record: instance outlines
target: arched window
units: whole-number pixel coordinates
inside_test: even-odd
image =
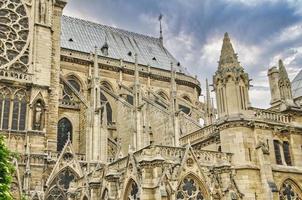
[[[101,104],[103,105],[106,104],[107,119],[107,123],[110,124],[112,124],[112,109],[110,104],[105,95],[101,92],[100,96],[101,100]],[[103,114],[104,110],[102,107],[102,112]]]
[[[51,185],[51,188],[46,196],[46,200],[63,200],[67,199],[67,192],[69,188],[71,183],[74,182],[77,177],[77,176],[70,168],[66,168],[58,174],[54,180]]]
[[[23,90],[19,91],[15,94],[13,102],[13,111],[11,128],[14,130],[25,130],[26,118],[27,105],[26,94]]]
[[[63,95],[62,99],[68,101],[70,101],[74,99],[74,96],[71,88],[67,84],[63,82],[62,84],[63,86],[63,90],[62,95]],[[68,76],[67,79],[68,82],[73,88],[74,89],[78,92],[80,93],[81,91],[81,85],[79,80],[74,76]]]
[[[75,76],[71,75],[72,76],[68,76],[67,80],[70,84],[76,91],[81,92],[81,86],[80,82]]]
[[[44,102],[40,99],[36,101],[33,106],[33,112],[32,129],[35,130],[43,130],[44,126],[44,121],[45,117],[44,113],[45,109]]]
[[[285,163],[289,166],[293,165],[292,164],[290,150],[290,146],[288,142],[286,141],[283,142],[283,147],[284,155]]]
[[[275,154],[276,164],[281,165],[282,165],[282,160],[281,153],[280,149],[279,142],[278,140],[275,140],[273,141]]]
[[[68,137],[70,137],[70,141],[72,141],[72,125],[70,121],[66,118],[62,118],[58,123],[57,132],[57,151],[60,152],[62,150],[68,139]]]
[[[10,98],[11,94],[9,90],[6,88],[4,88],[0,90],[0,124],[2,129],[8,129],[9,119],[10,107],[10,103],[11,99]]]
[[[176,199],[179,200],[187,200],[191,199],[198,200],[205,200],[206,198],[206,194],[203,188],[193,176],[187,176],[181,181],[178,187],[176,194]]]
[[[139,190],[138,186],[136,182],[132,180],[130,180],[127,185],[125,194],[124,199],[125,200],[138,200],[140,199]]]
[[[288,179],[282,183],[279,193],[280,200],[298,200],[302,199],[302,192],[298,185],[296,183],[289,179]]]

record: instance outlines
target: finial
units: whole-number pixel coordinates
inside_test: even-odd
[[[225,31],[224,38],[229,38],[229,35],[227,31],[226,33]]]
[[[160,23],[160,37],[159,38],[162,45],[163,45],[163,38],[162,27],[162,23],[161,23],[163,16],[164,15],[160,14],[158,19]]]

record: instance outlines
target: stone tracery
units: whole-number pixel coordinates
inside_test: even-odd
[[[29,57],[27,48],[28,46],[29,22],[25,7],[20,0],[5,0],[0,2],[0,48],[0,66],[7,69],[8,65],[10,70],[19,70],[17,71],[27,72],[27,66],[29,62]]]
[[[185,200],[189,199],[204,200],[205,198],[205,196],[200,185],[198,183],[193,177],[189,176],[187,177],[185,177],[181,182],[176,193],[176,199],[179,200]]]

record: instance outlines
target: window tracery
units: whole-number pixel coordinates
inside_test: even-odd
[[[62,118],[58,123],[57,140],[57,151],[60,152],[64,147],[68,139],[69,137],[71,142],[72,140],[72,125],[70,121],[66,118]]]
[[[66,195],[71,183],[74,182],[77,177],[77,175],[69,168],[65,168],[64,170],[59,173],[55,179],[52,184],[52,188],[50,189],[46,198],[46,200],[67,200],[67,196]]]
[[[5,130],[6,129],[8,129],[9,120],[10,106],[10,102],[11,92],[6,88],[4,88],[0,90],[0,121],[1,125],[0,127]]]
[[[13,102],[13,106],[12,123],[11,128],[14,130],[25,130],[26,118],[27,108],[27,104],[26,93],[22,90],[20,91],[19,91],[15,94]]]
[[[202,191],[201,187],[193,177],[185,177],[181,182],[176,193],[176,199],[179,200],[204,200],[205,198],[203,191]]]
[[[0,3],[0,61],[0,65],[5,67],[10,66],[9,70],[10,69],[23,72],[27,72],[28,69],[27,66],[29,62],[28,44],[29,26],[29,22],[25,7],[21,1],[22,0],[2,0]]]
[[[302,196],[301,191],[298,187],[294,182],[290,180],[286,180],[282,185],[281,189],[280,187],[279,196],[280,200],[302,200]]]

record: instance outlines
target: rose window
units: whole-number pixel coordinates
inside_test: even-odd
[[[25,72],[27,71],[27,66],[29,61],[28,50],[29,20],[26,11],[26,9],[21,0],[1,0],[0,3],[0,68],[7,68],[20,71]]]
[[[176,199],[179,200],[199,200],[203,200],[205,199],[200,186],[199,186],[193,178],[185,178],[181,183],[178,188],[178,190],[176,194]]]

